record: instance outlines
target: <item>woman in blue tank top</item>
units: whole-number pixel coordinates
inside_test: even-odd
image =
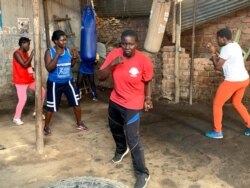
[[[57,30],[53,32],[52,39],[55,45],[55,47],[47,49],[45,53],[45,66],[48,72],[49,72],[48,76],[47,85],[47,95],[46,108],[44,132],[45,135],[51,135],[51,131],[49,126],[53,113],[57,111],[59,108],[60,103],[62,94],[65,94],[69,104],[73,108],[76,119],[76,128],[79,130],[88,130],[88,129],[81,120],[81,110],[79,102],[79,93],[78,93],[72,78],[72,71],[71,67],[73,67],[76,61],[77,57],[77,51],[70,53],[69,49],[66,47],[67,41],[66,35],[62,30]]]
[[[49,71],[48,79],[53,82],[61,83],[65,83],[72,79],[71,63],[72,57],[70,53],[68,48],[65,48],[62,54],[58,57],[57,64],[55,68],[55,69],[50,72]],[[50,56],[53,58],[55,58],[56,54],[56,50],[54,47],[49,49],[50,53]]]

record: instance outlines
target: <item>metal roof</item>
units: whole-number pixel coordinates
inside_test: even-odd
[[[200,25],[207,22],[211,20],[213,20],[219,17],[224,16],[237,11],[241,9],[246,8],[250,6],[250,0],[197,0],[196,19],[196,25]],[[193,4],[194,6],[193,0],[183,0],[182,5],[182,30],[188,29],[192,27],[193,17]]]
[[[149,16],[152,3],[153,0],[95,0],[94,2],[96,11],[99,17],[124,17],[145,16]],[[199,25],[222,16],[227,15],[234,12],[244,8],[250,7],[250,0],[197,0],[196,24]],[[193,10],[194,0],[183,0],[181,8],[182,10],[182,30],[188,29],[192,27],[193,18]],[[171,14],[170,19],[171,21]]]

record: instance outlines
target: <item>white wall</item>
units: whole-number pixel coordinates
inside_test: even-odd
[[[22,36],[29,37],[33,42],[33,11],[32,0],[0,0],[1,4],[3,29],[0,32],[0,99],[7,95],[15,95],[15,89],[12,83],[12,55],[14,51],[18,48],[18,39]],[[73,31],[76,35],[75,41],[75,45],[79,48],[80,42],[81,14],[80,9],[81,9],[79,0],[48,0],[48,4],[50,35],[54,31],[53,16],[54,15],[61,17],[65,17],[66,13],[71,19],[70,23]],[[47,72],[44,67],[43,56],[44,52],[46,49],[46,39],[44,23],[44,17],[42,0],[40,2],[41,28],[42,59],[43,75],[43,79],[44,85],[46,82]],[[20,33],[20,30],[18,30],[18,18],[28,18],[30,22],[29,33]],[[31,48],[33,48],[33,44],[31,41]]]

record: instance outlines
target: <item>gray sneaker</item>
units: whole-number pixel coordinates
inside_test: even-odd
[[[123,154],[115,153],[115,155],[112,159],[112,162],[117,164],[118,162],[119,164],[128,153],[129,151],[129,149],[128,146],[126,150]]]
[[[146,188],[147,184],[150,179],[150,175],[146,174],[142,174],[142,175],[137,176],[136,182],[134,188]]]

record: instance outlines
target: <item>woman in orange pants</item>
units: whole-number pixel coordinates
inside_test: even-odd
[[[235,108],[238,112],[244,121],[247,127],[245,131],[245,136],[250,136],[250,117],[248,112],[246,108],[242,103],[242,99],[244,95],[246,89],[249,84],[249,76],[247,71],[245,67],[241,48],[237,43],[232,41],[232,36],[231,31],[227,28],[223,28],[217,32],[217,39],[218,45],[222,47],[219,56],[214,47],[210,43],[208,47],[209,47],[212,54],[212,59],[214,66],[216,70],[223,70],[224,75],[225,79],[220,85],[217,90],[213,103],[213,111],[214,129],[211,131],[206,133],[206,136],[210,138],[215,138],[219,139],[223,138],[222,127],[222,119],[223,113],[222,108],[225,103],[228,99],[232,98],[232,103]]]

